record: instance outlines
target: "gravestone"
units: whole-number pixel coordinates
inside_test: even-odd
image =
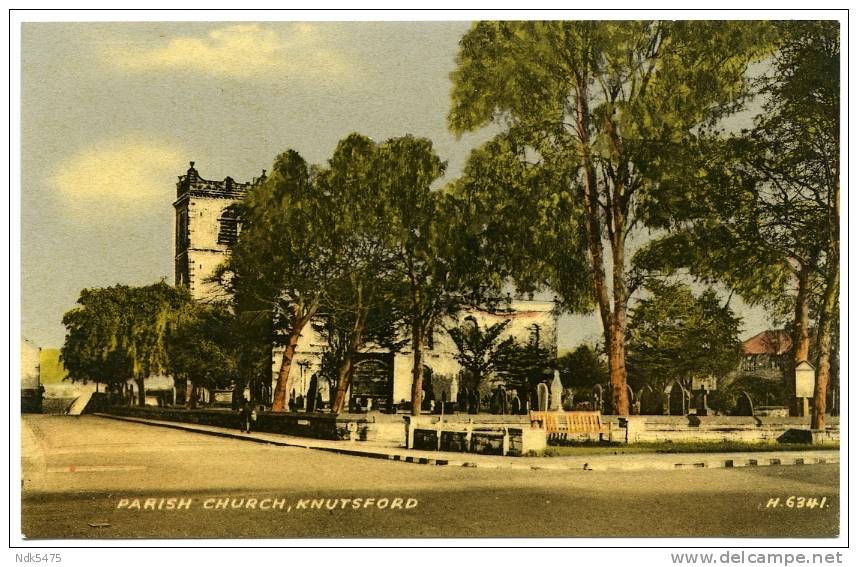
[[[749,394],[745,391],[741,391],[738,396],[736,406],[734,411],[734,415],[741,416],[753,416],[754,412],[753,403]]]
[[[450,382],[449,391],[449,401],[455,401],[458,405],[459,397],[459,386],[457,377],[454,376]]]
[[[574,411],[574,392],[570,389],[565,389],[564,392],[562,404],[564,411]]]
[[[468,414],[478,414],[480,405],[479,400],[479,396],[478,392],[475,387],[470,393],[469,397],[468,408]]]
[[[512,400],[510,404],[511,409],[511,413],[515,415],[521,414],[521,408],[522,406],[521,401],[517,394],[514,394]]]
[[[687,401],[688,397],[686,391],[679,382],[673,381],[667,385],[664,393],[665,397],[665,415],[687,415],[688,411],[688,406]]]
[[[434,390],[432,382],[431,376],[424,379],[423,384],[423,398],[421,404],[421,410],[426,411],[431,411],[433,407],[435,398]]]
[[[538,411],[543,411],[543,412],[548,410],[549,396],[549,390],[545,383],[540,382],[537,386],[537,407]]]
[[[692,377],[692,390],[694,394],[695,400],[696,415],[703,416],[707,415],[711,410],[708,405],[708,396],[711,391],[717,389],[717,381],[715,377],[711,375],[706,376]]]
[[[500,413],[500,409],[499,388],[496,387],[492,392],[489,407],[490,413],[495,415]]]
[[[457,403],[457,410],[461,412],[467,412],[469,408],[469,390],[465,387],[463,387],[458,390]]]
[[[552,411],[559,411],[562,407],[562,394],[563,390],[559,371],[555,369],[550,391],[550,396],[549,409]]]
[[[658,393],[656,393],[648,384],[638,392],[638,397],[640,404],[640,415],[661,415],[663,412],[663,405],[661,397]]]
[[[317,397],[318,381],[318,374],[313,374],[310,381],[308,390],[307,395],[307,412],[315,412],[316,410]]]
[[[596,384],[592,390],[591,397],[591,401],[592,407],[594,411],[598,411],[604,414],[604,389],[600,384]]]

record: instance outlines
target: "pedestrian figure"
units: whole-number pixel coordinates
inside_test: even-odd
[[[240,426],[241,430],[245,433],[250,433],[251,431],[252,414],[254,413],[249,400],[243,398],[241,407],[239,411],[240,421]]]

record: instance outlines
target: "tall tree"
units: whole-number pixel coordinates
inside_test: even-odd
[[[816,384],[823,415],[829,364],[822,364],[839,293],[839,30],[837,22],[776,22],[777,41],[769,75],[760,78],[761,94],[765,101],[753,129],[725,136],[723,130],[709,132],[682,148],[672,175],[663,179],[657,211],[653,206],[650,223],[673,233],[649,245],[635,260],[641,266],[688,267],[695,276],[720,279],[751,303],[767,303],[777,317],[792,320],[792,362],[784,376],[787,399],[793,413],[798,410],[794,394],[794,368],[797,363],[812,358],[810,323],[816,311],[821,375]]]
[[[341,274],[344,252],[341,243],[332,237],[337,220],[331,214],[327,196],[316,185],[316,174],[296,151],[288,150],[276,159],[271,173],[263,183],[253,186],[240,207],[241,230],[236,247],[222,273],[221,282],[232,291],[238,315],[250,332],[260,336],[260,340],[269,347],[271,339],[285,347],[274,392],[272,411],[286,411],[289,391],[292,362],[302,331],[318,311],[330,282]]]
[[[837,320],[839,293],[840,248],[839,242],[840,160],[840,46],[839,21],[795,21],[779,23],[780,41],[775,60],[773,78],[764,92],[770,97],[764,109],[765,113],[755,129],[754,136],[765,145],[760,159],[753,165],[765,184],[789,199],[791,210],[810,211],[813,215],[811,222],[798,225],[795,229],[805,231],[804,248],[813,250],[816,263],[812,267],[824,282],[820,296],[817,323],[818,369],[812,420],[812,428],[824,428],[827,396],[831,362],[832,322]],[[800,354],[807,359],[809,338],[805,330],[800,328],[795,332],[801,352],[796,352],[795,361],[800,363]],[[802,305],[796,308],[808,310]]]
[[[579,222],[586,245],[592,294],[602,321],[609,364],[614,409],[620,414],[629,414],[625,357],[628,300],[633,291],[626,263],[627,237],[642,221],[637,207],[646,200],[662,169],[670,166],[669,153],[700,125],[737,108],[745,92],[745,73],[749,62],[758,52],[763,25],[748,22],[568,21],[560,22],[478,22],[461,40],[457,68],[451,76],[454,82],[449,125],[457,133],[477,129],[494,120],[524,147],[523,158],[547,169],[573,174],[556,176],[563,183],[554,187],[559,199],[565,192],[571,194],[582,212]],[[568,303],[581,303],[565,296]],[[565,272],[561,264],[554,272]]]
[[[424,354],[427,338],[439,324],[442,316],[454,310],[458,298],[455,273],[456,260],[450,257],[456,251],[451,247],[458,239],[450,240],[450,225],[456,225],[456,219],[444,213],[451,211],[444,203],[445,195],[431,190],[432,184],[443,175],[446,165],[438,157],[428,139],[407,136],[388,140],[380,147],[379,160],[380,180],[383,192],[390,200],[389,229],[394,236],[393,243],[394,274],[404,281],[404,311],[411,341],[412,361],[412,382],[411,401],[412,413],[418,416],[422,405],[424,362]]]
[[[338,249],[348,251],[347,264],[343,274],[337,278],[326,298],[325,309],[337,327],[348,329],[348,338],[342,352],[342,358],[337,378],[337,390],[332,409],[335,414],[343,411],[354,368],[354,356],[366,347],[370,339],[384,333],[390,323],[371,324],[376,314],[382,313],[391,303],[391,276],[393,268],[393,236],[389,230],[390,200],[380,179],[379,146],[367,137],[354,133],[339,142],[327,167],[318,177],[319,186],[330,198],[327,204],[329,212],[336,221],[331,227],[330,236]]]

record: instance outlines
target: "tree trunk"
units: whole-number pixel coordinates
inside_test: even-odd
[[[819,319],[817,333],[817,340],[819,356],[811,424],[811,429],[824,429],[828,389],[830,378],[832,335],[832,326],[839,293],[839,236],[832,241],[832,254],[829,259],[828,274],[825,293]]]
[[[583,180],[584,198],[587,214],[588,253],[592,271],[595,298],[599,309],[609,360],[610,381],[615,414],[628,415],[627,375],[625,365],[625,286],[623,278],[624,265],[622,261],[624,254],[622,238],[624,227],[619,228],[620,241],[612,244],[615,259],[614,274],[614,289],[615,305],[612,313],[606,278],[605,263],[602,239],[602,216],[600,208],[597,176],[590,152],[588,92],[586,80],[580,75],[577,79],[576,127],[582,158],[584,173]],[[621,258],[618,267],[616,258]]]
[[[186,398],[185,403],[187,409],[196,409],[196,386],[192,380],[189,377],[186,381],[186,385],[185,394]]]
[[[145,406],[145,378],[139,378],[135,380],[138,387],[138,406]]]
[[[814,405],[812,413],[811,429],[825,429],[825,414],[827,410],[827,400],[828,388],[830,380],[833,314],[837,304],[837,298],[839,294],[839,266],[835,266],[829,270],[833,271],[826,286],[824,301],[818,325],[818,347],[819,355],[814,397]]]
[[[795,396],[795,369],[799,363],[809,360],[810,345],[809,330],[809,299],[810,269],[802,265],[797,273],[798,285],[793,325],[791,366],[786,375],[785,391],[787,398],[787,405],[792,416],[799,416],[801,403]]]
[[[290,372],[301,330],[293,328],[286,345],[284,351],[273,396],[272,408],[271,412],[283,412],[287,411],[287,401],[290,384]]]
[[[349,388],[354,367],[353,359],[362,341],[362,336],[367,315],[366,309],[362,309],[358,316],[351,334],[350,334],[348,347],[338,373],[338,385],[336,398],[332,410],[333,414],[339,414],[343,411],[346,400],[346,394]]]
[[[290,388],[290,373],[292,363],[302,331],[316,313],[320,302],[318,295],[312,299],[305,311],[300,304],[295,303],[292,307],[292,315],[290,323],[290,334],[283,355],[273,396],[272,411],[277,412],[285,412],[288,408],[287,400]]]
[[[413,366],[412,373],[413,377],[411,397],[411,402],[412,406],[411,411],[412,416],[417,416],[421,413],[423,378],[423,334],[421,329],[419,323],[414,323],[412,329]]]
[[[629,404],[627,382],[627,372],[625,362],[625,306],[616,307],[615,319],[623,318],[622,322],[615,320],[608,349],[609,363],[609,375],[611,387],[613,413],[617,415],[629,415]]]
[[[611,327],[609,353],[609,376],[612,393],[612,407],[614,415],[629,415],[629,406],[625,347],[627,328],[627,318],[626,314],[627,294],[625,279],[625,216],[617,204],[612,210],[614,231],[611,243],[612,247],[613,271],[613,294],[614,298],[613,313],[611,320]],[[621,192],[621,186],[615,186],[615,192]],[[619,195],[615,195],[615,200],[619,199]]]
[[[338,384],[336,396],[334,404],[332,408],[332,412],[337,415],[343,412],[346,399],[346,394],[349,388],[353,367],[353,356],[351,352],[346,352],[338,373]]]

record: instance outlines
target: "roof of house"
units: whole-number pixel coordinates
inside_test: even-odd
[[[789,331],[782,329],[763,331],[743,342],[745,355],[760,355],[764,354],[773,355],[779,355],[787,353],[790,349],[792,344],[792,340]]]

